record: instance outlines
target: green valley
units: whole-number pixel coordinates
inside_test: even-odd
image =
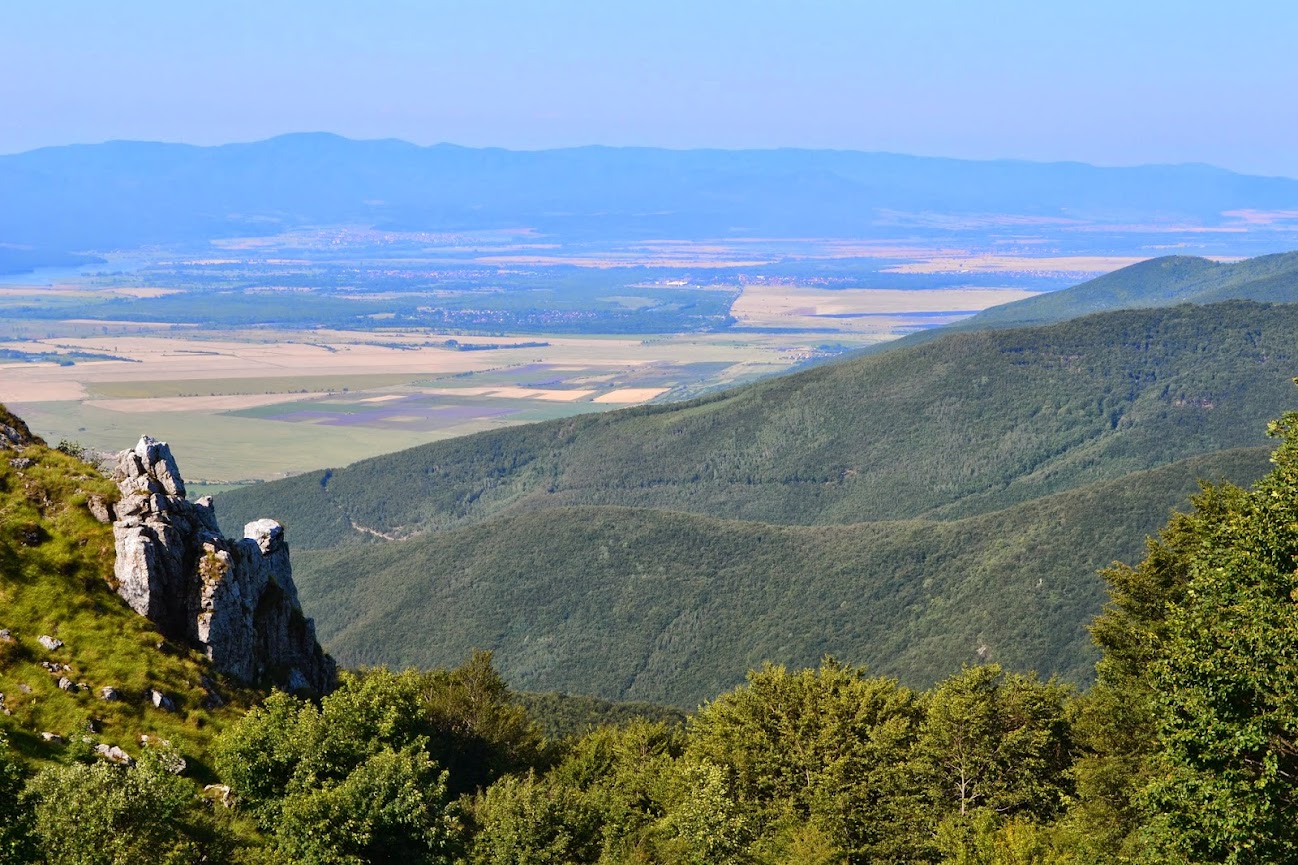
[[[320,624],[321,639],[344,664],[439,666],[479,648],[492,648],[502,671],[516,688],[591,693],[618,699],[663,702],[689,708],[738,683],[743,672],[770,660],[796,667],[814,665],[826,652],[922,687],[967,664],[991,662],[1058,673],[1075,682],[1089,681],[1095,657],[1085,625],[1105,601],[1098,568],[1140,556],[1144,539],[1196,490],[1195,477],[1246,483],[1266,472],[1268,449],[1250,448],[1199,457],[1024,503],[1002,511],[949,521],[919,519],[834,526],[781,526],[643,508],[581,507],[528,511],[406,541],[295,554],[302,593]]]
[[[346,663],[448,664],[474,648],[494,650],[503,673],[517,686],[694,705],[764,660],[808,665],[827,652],[922,687],[966,663],[990,660],[1087,681],[1093,658],[1084,627],[1104,600],[1096,570],[1117,558],[1137,558],[1144,538],[1193,492],[1197,476],[1245,483],[1264,472],[1265,420],[1297,402],[1298,306],[1236,302],[1107,313],[1045,327],[954,334],[931,342],[824,366],[692,401],[547,422],[457,439],[219,496],[218,513],[232,525],[271,512],[283,519],[296,550],[301,594],[316,613],[324,642]]]

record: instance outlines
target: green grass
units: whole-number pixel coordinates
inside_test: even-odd
[[[0,689],[12,714],[0,717],[0,725],[20,752],[38,761],[63,759],[65,748],[42,741],[41,731],[81,736],[93,719],[103,729],[94,738],[136,753],[141,733],[171,740],[186,756],[197,779],[211,778],[205,752],[214,735],[235,717],[250,694],[224,681],[220,690],[234,703],[216,711],[204,708],[201,678],[209,672],[201,656],[186,647],[166,642],[147,620],[135,614],[109,587],[114,557],[112,529],[95,521],[85,505],[89,495],[116,497],[116,486],[73,458],[33,441],[20,455],[36,462],[25,470],[10,466],[11,451],[0,462],[0,626],[12,630],[17,642],[0,645]],[[72,671],[59,674],[90,687],[75,694],[59,690],[56,676],[38,665],[42,660],[70,665]],[[174,714],[155,709],[143,696],[148,688],[156,688],[174,699],[179,709]],[[48,652],[36,639],[44,633],[61,639],[65,646]],[[97,692],[107,685],[120,691],[124,700],[104,702]]]

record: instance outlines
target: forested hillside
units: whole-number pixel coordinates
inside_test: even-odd
[[[1241,299],[1278,303],[1298,302],[1298,251],[1231,262],[1215,262],[1208,259],[1188,256],[1165,256],[1129,266],[1073,287],[1001,305],[981,312],[945,330],[976,330],[992,327],[1015,327],[1056,322],[1104,311],[1168,306],[1181,303],[1207,304]]]
[[[1098,681],[1085,691],[992,664],[969,665],[921,691],[828,656],[806,670],[767,664],[750,671],[744,683],[716,695],[686,718],[644,707],[662,720],[636,719],[638,708],[512,695],[484,652],[455,667],[397,673],[378,668],[343,674],[337,690],[316,702],[275,691],[250,709],[228,708],[223,731],[189,754],[202,760],[197,772],[162,741],[140,746],[138,763],[115,762],[86,748],[49,744],[55,765],[24,759],[0,733],[0,859],[34,865],[127,865],[131,863],[410,863],[416,865],[513,865],[523,863],[710,865],[904,865],[1088,865],[1211,862],[1257,865],[1293,861],[1298,845],[1291,778],[1297,770],[1292,667],[1297,654],[1293,562],[1298,552],[1298,412],[1270,427],[1282,440],[1271,471],[1249,490],[1229,484],[1208,486],[1158,534],[1139,565],[1107,568],[1109,603],[1092,628],[1099,650]],[[547,739],[532,711],[578,727],[574,735]],[[58,582],[45,562],[23,574],[26,581],[51,588]],[[2,657],[0,671],[22,673],[21,658]],[[52,456],[45,471],[76,468]],[[153,668],[127,651],[122,662]],[[198,792],[205,773],[221,782]],[[15,719],[5,714],[0,731],[14,731]],[[581,716],[612,722],[582,726]],[[27,460],[46,456],[29,444]]]
[[[812,666],[826,652],[921,688],[968,663],[993,662],[1086,682],[1095,660],[1085,625],[1104,603],[1103,585],[1095,572],[1115,560],[1139,557],[1144,539],[1196,490],[1195,477],[1247,483],[1267,470],[1265,447],[1197,457],[977,516],[952,521],[914,520],[808,527],[732,521],[670,511],[600,507],[549,509],[506,516],[471,527],[365,547],[295,553],[300,591],[319,623],[321,639],[342,663],[437,666],[489,646],[513,686],[533,690],[565,690],[614,698],[666,702],[688,708],[737,683],[742,672],[771,659],[794,666]]]
[[[988,660],[1086,682],[1093,659],[1084,627],[1103,602],[1096,571],[1116,558],[1138,557],[1144,538],[1193,492],[1196,476],[1245,483],[1263,473],[1264,422],[1297,400],[1298,306],[1235,302],[1104,314],[1046,327],[953,335],[929,344],[834,364],[701,400],[522,427],[445,442],[222,496],[217,511],[231,524],[272,512],[286,519],[303,599],[313,607],[324,643],[345,663],[448,664],[474,648],[492,648],[505,675],[518,687],[694,705],[764,660],[806,666],[827,652],[923,687],[964,664]]]
[[[232,526],[273,512],[287,524],[295,549],[315,549],[474,524],[502,513],[547,507],[609,505],[665,509],[733,519],[804,525],[826,525],[923,517],[948,519],[1003,509],[1019,502],[1226,448],[1261,445],[1264,420],[1298,400],[1290,382],[1298,365],[1298,305],[1227,304],[1107,313],[1047,327],[950,335],[932,343],[830,365],[685,403],[644,407],[520,427],[444,441],[334,469],[243,489],[219,497],[218,514]]]

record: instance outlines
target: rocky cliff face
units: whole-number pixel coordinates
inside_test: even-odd
[[[192,643],[204,650],[216,669],[248,683],[268,682],[291,689],[325,693],[333,687],[336,674],[334,662],[319,648],[312,621],[303,615],[293,580],[282,525],[266,518],[247,524],[243,540],[222,537],[209,496],[189,502],[182,477],[167,444],[144,436],[134,448],[118,454],[108,467],[122,494],[119,502],[105,515],[113,520],[116,549],[115,575],[117,591],[135,611],[151,619],[166,636]]]

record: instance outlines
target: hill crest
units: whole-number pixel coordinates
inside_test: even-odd
[[[1264,444],[1264,421],[1293,400],[1291,381],[1298,342],[1298,306],[1238,303],[1107,313],[1047,327],[953,334],[926,344],[840,362],[684,403],[642,407],[483,433],[224,494],[217,498],[235,523],[265,511],[282,515],[301,548],[318,548],[472,524],[509,511],[573,505],[618,505],[678,510],[727,518],[793,524],[829,524],[918,517],[948,518],[996,510],[1030,498],[1221,448]]]
[[[1072,287],[993,307],[942,330],[948,332],[1000,327],[1020,327],[1052,323],[1104,311],[1161,307],[1185,303],[1204,304],[1235,300],[1283,303],[1298,302],[1298,252],[1287,252],[1230,262],[1220,262],[1193,256],[1164,256],[1137,263]]]

